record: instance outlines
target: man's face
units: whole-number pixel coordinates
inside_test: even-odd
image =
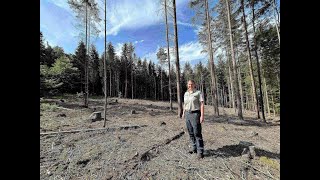
[[[195,86],[194,83],[193,84],[190,80],[188,83],[188,89],[190,90],[194,89]]]

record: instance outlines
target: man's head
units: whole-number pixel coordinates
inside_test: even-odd
[[[188,90],[192,90],[195,89],[195,81],[193,80],[188,80],[188,85],[187,83]]]

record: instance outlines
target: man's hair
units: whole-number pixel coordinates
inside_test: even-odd
[[[196,84],[194,80],[193,79],[189,79],[191,80],[188,80],[188,82],[193,82],[191,83]]]

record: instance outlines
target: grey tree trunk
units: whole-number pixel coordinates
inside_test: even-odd
[[[257,63],[258,79],[259,86],[259,90],[260,98],[259,96],[260,102],[260,104],[262,113],[263,121],[266,122],[264,110],[263,99],[262,89],[261,76],[260,66],[259,59],[257,51],[257,43],[255,31],[255,19],[254,8],[254,4],[252,7],[252,21],[254,37],[253,36],[254,42],[254,47],[255,55]]]
[[[163,82],[162,71],[162,69],[160,73],[162,74],[160,74],[161,76],[160,89],[161,96],[161,100],[163,100]]]
[[[131,96],[133,96],[130,98],[134,99],[134,88],[133,84],[134,86],[133,81],[134,76],[133,78],[134,75],[133,70],[132,64],[133,66],[133,60],[130,62],[131,66],[130,64],[131,70],[131,92],[132,90],[131,94],[132,92]]]
[[[206,21],[207,26],[207,30],[208,42],[207,40],[209,56],[210,68],[211,77],[212,85],[212,100],[214,108],[214,114],[219,115],[218,102],[218,97],[216,80],[216,76],[213,57],[212,43],[210,25],[210,18],[209,13],[208,0],[205,0]]]
[[[242,84],[241,75],[241,71],[240,73],[241,69],[240,62],[239,63],[239,68],[238,75],[239,85],[240,91],[241,103],[242,109],[244,109],[243,96]]]
[[[235,108],[236,110],[235,102],[234,93],[233,80],[231,70],[231,61],[229,60],[228,51],[227,52],[227,58],[229,77],[230,86],[231,96],[232,108]]]
[[[87,40],[87,6],[88,2],[86,0],[86,16],[85,20],[86,28],[86,41],[85,39],[86,43],[85,41],[86,45],[85,60],[85,87],[84,102],[84,107],[88,107],[88,95],[87,97],[88,93],[87,89],[88,85],[88,64],[87,60],[88,62],[87,57],[87,43],[88,45]]]
[[[127,97],[128,93],[128,75],[126,74],[128,74],[127,70],[128,72],[127,68],[128,70],[127,63],[128,59],[129,58],[125,57],[125,91],[124,95],[125,93],[124,97],[127,98],[128,96]],[[125,56],[127,56],[126,54]]]
[[[110,68],[109,77],[110,75],[109,80],[109,90],[110,94],[109,94],[111,98],[112,96],[112,72],[111,68],[112,70],[111,65],[110,63]],[[105,1],[106,1],[107,0],[105,0]],[[111,64],[111,61],[110,62]]]
[[[249,106],[248,93],[246,93],[246,109],[249,110]]]
[[[279,23],[279,18],[280,20],[279,15],[279,14],[276,7],[275,2],[275,0],[272,0],[273,9],[274,13],[274,17],[276,21],[276,27],[278,38],[279,44],[280,46],[280,38]],[[277,15],[278,17],[276,17],[276,13]]]
[[[263,78],[264,83],[265,95],[266,99],[265,97],[266,101],[266,103],[268,115],[270,118],[270,110],[268,98],[268,92],[265,78]]]
[[[230,10],[230,8],[228,0],[226,0],[227,10],[228,18],[229,30],[230,42],[231,50],[231,54],[233,65],[233,74],[235,82],[235,92],[237,100],[238,117],[242,120],[243,120],[242,109],[241,103],[241,99],[239,89],[239,83],[237,77],[237,70],[236,61],[234,56],[233,41],[231,25]]]
[[[106,0],[105,1],[105,21],[104,19],[105,23],[105,35],[104,42],[105,48],[104,46],[105,50],[104,48],[105,51],[104,56],[104,91],[105,97],[104,112],[104,124],[103,128],[104,127],[106,126],[106,122],[107,106],[107,74],[106,59],[106,47],[107,49],[106,40]],[[111,68],[110,71],[111,73]],[[110,91],[111,93],[111,88]],[[111,75],[110,76],[111,78]]]
[[[273,114],[275,118],[276,116],[276,110],[274,101],[273,96],[273,92],[271,95],[271,98],[273,106]]]
[[[259,107],[258,106],[257,95],[255,81],[253,74],[252,59],[251,60],[250,43],[248,37],[247,25],[246,21],[246,17],[244,9],[244,0],[241,0],[241,4],[243,21],[243,27],[245,32],[246,46],[248,60],[249,66],[249,70],[251,82],[252,94],[253,100],[256,107],[255,109],[257,114],[257,118],[260,119]]]
[[[168,60],[169,76],[169,94],[170,106],[170,110],[171,112],[173,108],[172,107],[172,97],[171,82],[171,70],[170,63],[171,65],[170,60],[170,55],[169,46],[170,48],[169,42],[169,38],[168,34],[169,32],[168,28],[167,15],[167,0],[164,0],[165,6],[165,19],[166,29],[166,33],[167,49],[167,56]]]
[[[177,87],[177,91],[178,109],[178,116],[181,117],[182,115],[182,102],[181,100],[182,96],[180,78],[180,68],[179,59],[178,42],[178,36],[177,27],[176,10],[176,5],[175,0],[173,0],[173,4],[174,26],[174,35],[175,47],[176,65],[176,69]]]

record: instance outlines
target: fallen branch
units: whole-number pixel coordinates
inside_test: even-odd
[[[234,178],[233,174],[238,175],[236,176],[240,178],[240,175],[239,175],[231,170],[223,161],[222,162],[226,168],[230,171],[233,178],[235,179],[235,176]]]
[[[264,172],[260,170],[255,167],[254,166],[242,161],[240,161],[240,162],[245,164],[251,167],[257,171],[263,174],[268,177],[272,178],[273,179],[277,179],[275,178],[272,176],[271,176]]]
[[[73,109],[61,107],[57,106],[59,107],[55,107],[59,109],[70,110],[75,110]]]
[[[207,180],[201,176],[198,172],[196,172],[198,176],[202,178],[203,180]]]
[[[88,129],[76,130],[64,131],[52,132],[40,133],[40,135],[49,135],[56,134],[67,133],[71,133],[86,132],[91,131],[108,130],[115,130],[120,129],[118,130],[126,129],[130,129],[135,128],[133,129],[144,127],[148,125],[144,125],[138,126],[140,125],[135,125],[133,126],[123,126],[115,128],[100,128]]]

